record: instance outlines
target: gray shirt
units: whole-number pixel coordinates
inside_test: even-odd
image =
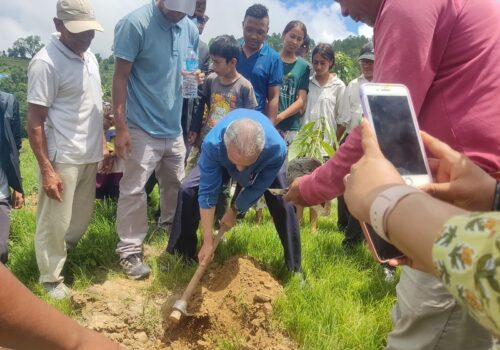
[[[10,194],[7,177],[2,167],[0,165],[0,199],[10,198]]]

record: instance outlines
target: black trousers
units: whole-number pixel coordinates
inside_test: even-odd
[[[197,237],[196,232],[199,224],[200,218],[198,198],[198,192],[200,180],[200,171],[197,165],[183,181],[179,190],[177,208],[172,229],[167,248],[167,252],[174,254],[179,254],[186,258],[196,260]],[[296,272],[301,271],[301,250],[299,224],[298,223],[294,206],[290,203],[285,202],[281,196],[274,196],[269,191],[265,191],[264,196],[282,245],[284,250],[284,256],[287,267],[290,271]],[[282,168],[276,178],[272,183],[271,188],[286,188],[286,182],[284,168]],[[225,170],[223,173],[223,183],[229,182],[230,178],[229,174]]]

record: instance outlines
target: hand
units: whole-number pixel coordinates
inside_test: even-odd
[[[204,266],[210,263],[213,259],[214,255],[213,243],[213,239],[212,237],[209,239],[205,239],[201,248],[198,254],[198,259],[200,266]]]
[[[104,157],[102,161],[100,162],[98,172],[104,174],[109,174],[111,171],[113,166],[114,160],[114,155],[109,153],[110,152],[106,150],[105,154],[104,152]]]
[[[429,165],[434,177],[435,183],[424,185],[422,189],[438,199],[445,201],[464,209],[474,211],[486,211],[491,210],[496,184],[496,180],[478,167],[468,158],[464,155],[457,152],[444,143],[424,132],[421,132],[423,143],[435,158],[429,158]]]
[[[115,145],[115,151],[117,156],[122,159],[127,159],[131,154],[131,150],[130,137],[129,132],[127,127],[126,126],[122,129],[117,129],[117,131],[116,136],[114,141]]]
[[[283,196],[284,201],[295,203],[293,204],[299,205],[304,207],[308,207],[310,206],[303,198],[300,191],[300,177],[295,179],[289,187],[289,188],[288,192]]]
[[[373,131],[371,127],[366,120],[363,120],[361,125],[362,145],[364,154],[362,158],[351,167],[351,173],[344,180],[346,187],[344,195],[345,200],[350,212],[358,219],[365,222],[370,222],[370,208],[378,193],[389,186],[404,184],[403,180],[393,165],[383,156]]]
[[[282,121],[284,120],[280,117],[280,114],[279,114],[274,118],[272,120],[273,125],[277,125],[278,124]]]
[[[42,173],[42,183],[43,189],[47,196],[52,199],[62,202],[63,183],[59,175],[53,170],[47,170]]]
[[[202,85],[204,83],[205,77],[205,73],[198,69],[198,70],[195,71],[195,75],[197,79],[198,85]]]
[[[15,191],[12,192],[11,200],[11,204],[14,209],[19,209],[23,207],[24,201],[24,197],[22,193]]]
[[[221,220],[220,222],[220,226],[224,228],[227,231],[231,229],[231,228],[235,226],[237,218],[237,212],[232,208],[230,208],[224,215]]]
[[[198,133],[193,131],[189,131],[188,136],[188,143],[191,145],[193,145],[195,142],[198,135]]]

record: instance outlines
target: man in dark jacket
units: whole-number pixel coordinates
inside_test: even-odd
[[[6,264],[8,257],[8,243],[10,224],[10,212],[11,206],[16,209],[21,208],[23,204],[23,197],[22,180],[20,175],[19,160],[19,150],[21,147],[21,133],[18,101],[13,95],[0,91],[0,148],[2,151],[0,153],[0,262]],[[13,191],[11,195],[10,191],[11,187]]]

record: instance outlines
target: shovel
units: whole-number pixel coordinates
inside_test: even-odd
[[[202,265],[200,264],[185,290],[181,298],[177,300],[173,306],[173,310],[169,316],[169,320],[176,324],[180,322],[182,315],[189,316],[187,309],[187,304],[195,290],[208,265],[209,264]],[[213,248],[212,255],[216,249],[224,234],[228,230],[223,226],[221,226],[218,232],[215,236],[213,244]]]

